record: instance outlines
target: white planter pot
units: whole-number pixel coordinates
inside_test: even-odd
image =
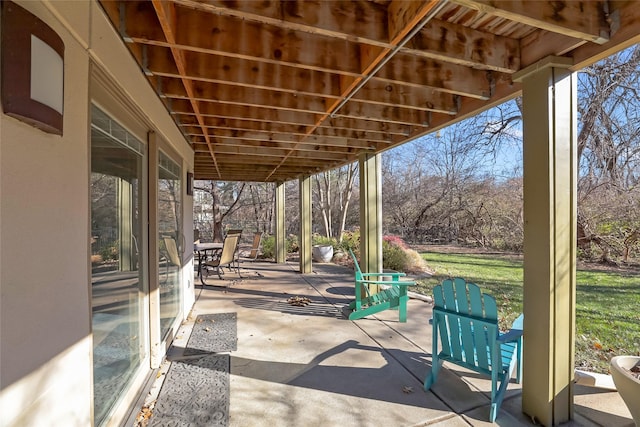
[[[314,261],[319,262],[325,263],[331,261],[333,257],[333,246],[329,245],[314,245],[312,248],[312,257]]]
[[[618,356],[611,359],[611,372],[613,380],[620,395],[629,409],[636,426],[640,426],[640,380],[631,375],[630,369],[635,366],[640,366],[640,356]]]

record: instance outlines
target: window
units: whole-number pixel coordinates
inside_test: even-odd
[[[143,307],[144,279],[140,261],[146,259],[142,246],[142,201],[145,193],[143,187],[143,164],[145,149],[144,144],[97,107],[92,105],[91,144],[91,211],[92,315],[93,339],[94,411],[95,425],[102,424],[117,403],[122,391],[128,387],[146,355]]]
[[[160,255],[159,259],[160,297],[160,320],[161,336],[165,337],[180,312],[181,300],[181,279],[182,256],[184,249],[184,240],[182,232],[181,169],[179,165],[160,150],[158,158],[158,219]]]

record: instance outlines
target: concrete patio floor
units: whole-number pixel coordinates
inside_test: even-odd
[[[352,270],[332,264],[313,264],[313,274],[303,275],[297,272],[297,263],[278,264],[261,262],[242,263],[242,281],[234,273],[226,273],[224,281],[215,280],[216,287],[196,287],[197,301],[188,321],[179,329],[167,360],[180,358],[197,315],[216,313],[237,313],[238,350],[231,352],[230,403],[230,426],[386,426],[488,426],[490,381],[448,363],[430,392],[423,391],[422,383],[431,366],[431,304],[413,298],[409,303],[407,323],[398,323],[397,312],[391,311],[356,321],[349,321],[343,310],[353,296]],[[576,385],[575,420],[564,425],[595,426],[634,426],[630,414],[617,392]],[[495,423],[502,426],[522,426],[535,425],[521,410],[521,386],[512,382]],[[293,296],[308,297],[312,302],[304,307],[291,306],[286,300]]]

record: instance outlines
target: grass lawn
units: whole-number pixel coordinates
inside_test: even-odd
[[[640,272],[632,269],[616,269],[612,271],[596,268],[579,268],[577,272],[576,368],[608,374],[610,358],[616,355],[627,354],[640,355]],[[521,257],[497,254],[467,254],[432,252],[421,252],[428,265],[437,273],[432,277],[420,280],[413,290],[425,294],[431,294],[433,287],[448,277],[462,277],[479,285],[483,290],[496,298],[502,327],[507,329],[522,310],[523,263]]]

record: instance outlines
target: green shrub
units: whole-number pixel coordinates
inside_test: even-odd
[[[264,235],[262,241],[262,253],[264,258],[275,258],[275,236],[269,235]],[[293,253],[299,251],[298,238],[296,235],[289,235],[286,240],[287,253]]]
[[[406,252],[402,247],[390,242],[386,240],[383,240],[382,248],[383,250],[383,269],[389,269],[399,271],[407,271],[409,264],[409,258]]]
[[[357,228],[354,232],[347,232],[349,231],[343,233],[341,242],[338,244],[337,248],[347,253],[350,249],[357,253],[359,252],[360,240],[360,232]]]
[[[270,235],[264,235],[262,239],[262,253],[265,258],[275,258],[275,237]]]
[[[115,241],[111,246],[108,246],[103,248],[98,252],[101,256],[103,261],[116,260],[118,260],[119,250],[119,241]]]
[[[393,235],[385,235],[387,236],[383,236],[383,241],[387,242],[392,245],[398,247],[402,249],[406,249],[408,248],[407,244],[403,241],[401,237]]]
[[[323,236],[318,234],[314,234],[312,237],[312,245],[330,245],[334,247],[335,250],[338,246],[337,240],[335,238]]]
[[[293,234],[291,234],[287,237],[286,241],[287,247],[287,253],[294,253],[299,251],[299,243],[298,236]]]

